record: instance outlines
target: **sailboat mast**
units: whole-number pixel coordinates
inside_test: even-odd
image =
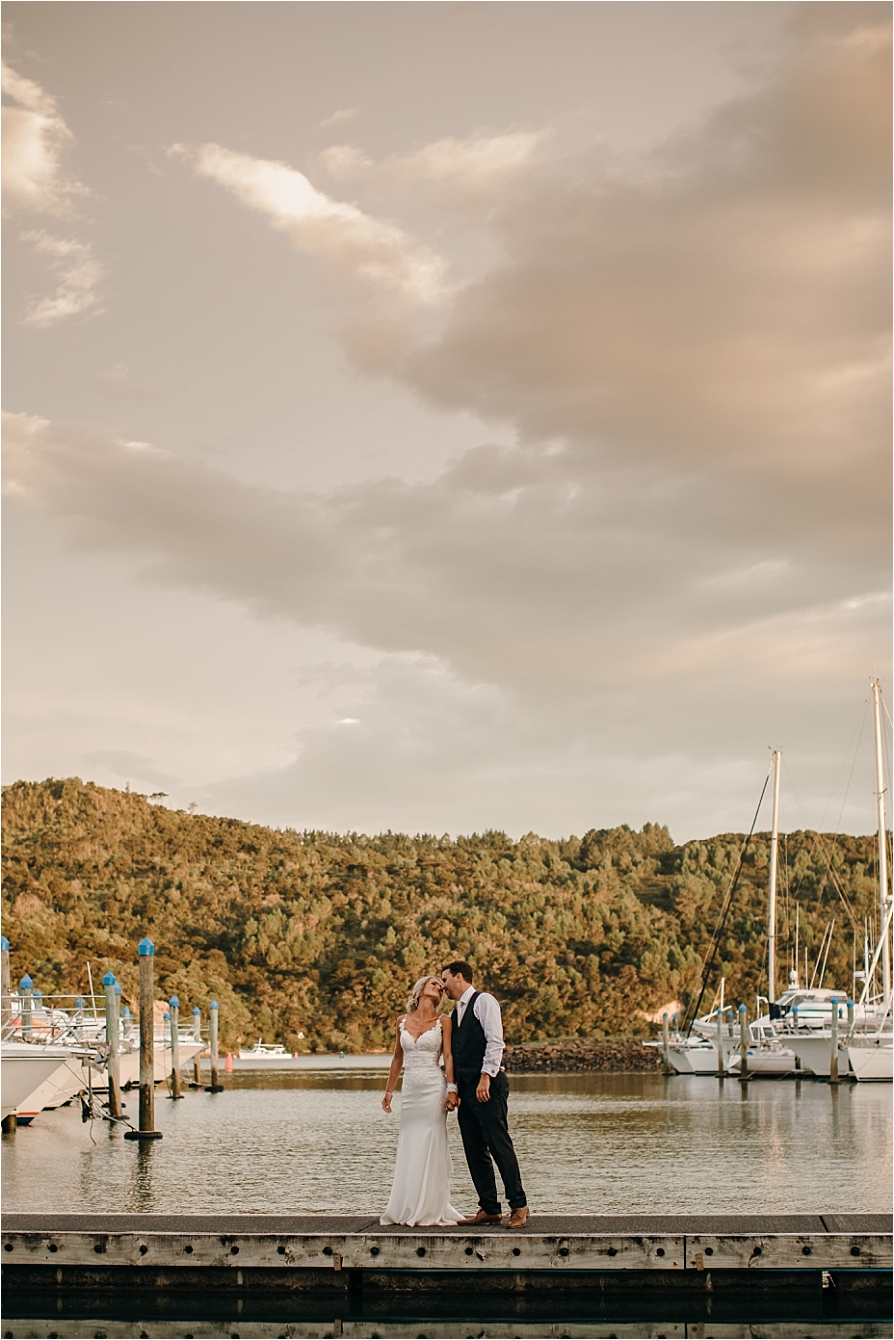
[[[771,1003],[776,1001],[777,993],[776,940],[777,942],[776,915],[776,905],[778,858],[778,831],[781,755],[781,750],[772,750],[773,774],[773,795],[772,830],[770,843],[769,864],[768,933],[768,996]]]
[[[882,948],[883,999],[886,1007],[890,999],[891,987],[891,961],[889,935],[886,926],[888,903],[887,843],[886,834],[885,799],[882,741],[881,708],[881,687],[879,679],[871,681],[874,705],[878,832],[879,889],[880,928],[884,937]]]

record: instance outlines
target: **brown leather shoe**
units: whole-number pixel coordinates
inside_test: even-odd
[[[473,1217],[462,1219],[458,1221],[460,1225],[478,1225],[489,1224],[502,1225],[502,1214],[490,1214],[480,1208]]]
[[[529,1216],[529,1209],[526,1205],[512,1210],[508,1225],[509,1229],[520,1229],[526,1226]]]

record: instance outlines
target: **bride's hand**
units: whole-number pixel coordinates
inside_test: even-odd
[[[390,1114],[392,1113],[392,1106],[391,1101],[392,1095],[386,1092],[386,1093],[383,1097],[381,1105],[384,1112]]]

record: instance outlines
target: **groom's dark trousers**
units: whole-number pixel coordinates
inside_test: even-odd
[[[491,1079],[489,1101],[482,1103],[476,1097],[478,1079],[457,1078],[459,1101],[458,1117],[465,1155],[482,1210],[490,1214],[501,1213],[493,1166],[495,1161],[502,1178],[510,1208],[514,1210],[527,1204],[514,1147],[508,1129],[508,1100],[509,1086],[506,1074],[502,1071]]]

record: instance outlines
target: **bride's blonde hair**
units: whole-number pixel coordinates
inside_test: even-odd
[[[408,1013],[415,1012],[418,1008],[420,1003],[422,992],[427,984],[431,981],[437,981],[439,986],[443,986],[441,979],[434,975],[426,975],[418,980],[415,984],[409,997],[406,1004],[406,1009]]]

